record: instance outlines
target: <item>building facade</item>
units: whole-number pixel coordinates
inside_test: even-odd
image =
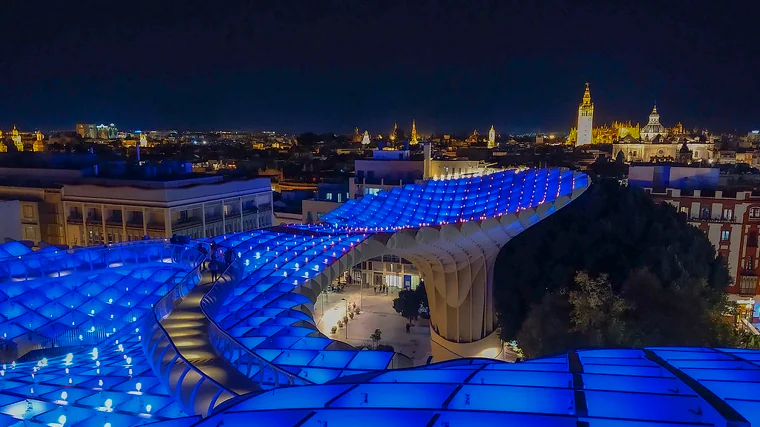
[[[648,122],[640,131],[640,138],[636,138],[631,134],[624,137],[613,143],[613,159],[619,159],[626,162],[670,162],[679,160],[684,154],[684,144],[690,161],[698,162],[703,161],[716,161],[716,142],[714,138],[708,135],[691,135],[684,132],[681,123],[670,129],[661,124],[656,105],[650,114]]]
[[[760,316],[760,288],[758,288],[758,277],[760,277],[760,247],[757,242],[760,231],[760,193],[751,191],[715,190],[684,190],[676,188],[667,188],[657,189],[649,188],[645,189],[655,200],[671,204],[687,219],[688,223],[703,231],[725,261],[732,279],[728,291],[730,299],[739,303],[744,315],[754,323],[758,323]]]
[[[269,180],[260,178],[244,181],[224,181],[219,177],[173,181],[112,182],[101,184],[82,184],[64,185],[61,192],[66,221],[66,244],[73,246],[84,246],[138,240],[146,236],[153,238],[166,238],[175,235],[202,238],[240,231],[248,231],[273,225],[272,194]]]

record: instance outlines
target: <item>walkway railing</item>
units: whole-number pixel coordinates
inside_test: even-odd
[[[311,384],[311,383],[281,368],[253,352],[238,342],[214,321],[214,317],[225,302],[237,282],[242,276],[243,268],[237,256],[234,261],[230,263],[211,289],[202,299],[200,305],[202,311],[209,321],[209,339],[215,350],[233,365],[237,370],[256,382],[257,385],[263,389],[271,389],[286,386]]]
[[[215,406],[238,395],[232,391],[204,374],[191,363],[183,357],[159,321],[170,313],[176,302],[184,298],[195,286],[201,278],[201,269],[205,259],[201,258],[197,266],[189,273],[155,305],[152,316],[147,316],[145,325],[146,337],[143,341],[143,348],[153,371],[172,396],[187,414],[195,414],[205,416],[210,414]]]

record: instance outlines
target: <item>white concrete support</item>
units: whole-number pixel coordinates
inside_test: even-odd
[[[500,249],[518,234],[568,203],[572,197],[562,197],[551,203],[545,203],[533,209],[522,210],[518,213],[482,220],[415,229],[404,229],[393,234],[387,241],[387,251],[408,260],[416,266],[424,282],[430,304],[432,349],[435,362],[460,357],[484,357],[497,358],[501,356],[502,346],[498,336],[493,296],[493,273],[495,261]],[[572,198],[576,197],[586,188],[581,188]]]

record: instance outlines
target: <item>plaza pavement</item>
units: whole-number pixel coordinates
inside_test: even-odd
[[[429,322],[423,319],[415,320],[408,335],[405,328],[407,320],[394,310],[392,306],[393,299],[397,297],[398,289],[391,289],[388,295],[383,294],[375,294],[373,288],[364,288],[361,293],[358,285],[350,285],[345,287],[343,292],[330,292],[321,294],[315,306],[315,320],[320,331],[329,337],[357,346],[363,344],[373,344],[370,335],[377,329],[382,330],[382,338],[380,344],[392,345],[395,351],[404,354],[413,360],[415,366],[424,365],[431,354]],[[353,303],[362,308],[361,313],[349,321],[346,339],[346,327],[339,328],[335,334],[330,333],[331,327],[336,325],[338,320],[343,318],[346,314],[346,299],[350,305]]]

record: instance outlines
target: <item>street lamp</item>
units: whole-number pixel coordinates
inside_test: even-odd
[[[348,333],[347,335],[348,329],[348,302],[346,298],[341,298],[342,301],[343,299],[346,303],[345,318],[345,325],[346,341],[348,338]]]

